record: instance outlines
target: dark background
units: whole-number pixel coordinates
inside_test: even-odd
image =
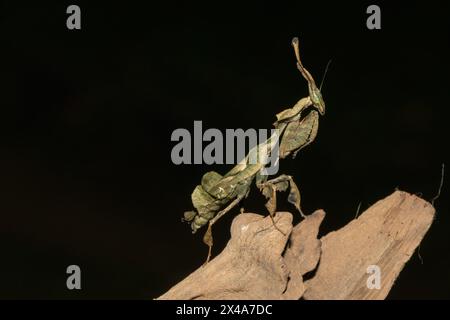
[[[0,1],[0,298],[155,298],[203,263],[207,250],[201,239],[204,230],[193,236],[188,225],[179,222],[183,211],[191,209],[190,194],[204,172],[214,169],[224,174],[231,166],[173,165],[170,159],[172,130],[181,127],[193,131],[193,120],[202,120],[205,128],[270,128],[274,115],[307,94],[306,84],[296,69],[290,40],[294,36],[300,37],[304,63],[319,83],[328,60],[333,59],[322,90],[328,111],[321,121],[317,140],[296,158],[282,161],[280,171],[294,176],[302,191],[304,212],[322,208],[328,213],[320,231],[322,235],[343,226],[354,217],[359,201],[362,210],[399,188],[430,200],[437,192],[441,176],[441,163],[448,163],[449,55],[449,12],[445,2],[377,3],[382,10],[382,30],[369,31],[366,27],[366,3],[299,1],[294,4],[257,3],[249,5],[212,2],[204,5],[167,3],[164,7],[147,2],[96,3],[59,1],[53,4]],[[447,178],[437,205],[437,218],[419,248],[423,263],[416,252],[406,266],[389,295],[391,299],[410,298],[417,299],[450,298],[450,225]],[[229,226],[238,208],[218,222],[215,228],[216,255],[223,248],[229,236]],[[82,291],[66,290],[66,266],[78,264],[82,270]],[[66,7],[78,3],[82,12],[82,30],[69,31],[66,27]],[[248,211],[265,213],[263,197],[255,190],[243,204]],[[292,210],[281,197],[278,209]]]

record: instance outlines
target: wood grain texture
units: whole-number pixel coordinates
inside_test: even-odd
[[[320,225],[325,216],[325,211],[317,210],[293,228],[291,213],[279,212],[275,215],[276,226],[284,232],[282,233],[274,227],[270,218],[251,213],[239,214],[233,221],[231,228],[231,238],[223,251],[205,266],[199,268],[157,299],[301,299],[384,299],[387,295],[403,267],[423,238],[433,221],[434,209],[427,201],[399,190],[386,198],[377,202],[357,218],[339,230],[330,233],[320,239],[317,238]],[[366,268],[371,265],[379,266],[381,273],[381,289],[368,289],[367,285],[368,273]],[[304,282],[302,277],[307,273],[313,277]]]
[[[431,204],[416,196],[400,191],[396,191],[391,195],[373,205],[358,218],[336,232],[332,232],[321,239],[322,245],[321,261],[314,277],[305,284],[307,288],[304,295],[304,299],[384,299],[388,294],[400,272],[412,255],[431,225],[435,211]],[[368,289],[367,282],[369,275],[366,270],[371,264],[380,267],[381,284],[380,289]]]

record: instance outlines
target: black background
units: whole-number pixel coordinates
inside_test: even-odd
[[[296,158],[282,161],[280,171],[294,176],[301,189],[304,211],[309,212],[322,207],[327,213],[321,235],[343,226],[354,217],[360,201],[362,211],[397,188],[431,199],[436,194],[441,176],[441,164],[448,160],[449,9],[444,2],[377,3],[382,10],[382,30],[366,29],[366,8],[370,3],[316,2],[235,4],[220,2],[157,5],[150,2],[91,3],[83,2],[28,3],[1,1],[0,10],[0,298],[155,298],[202,264],[207,251],[201,240],[203,232],[192,235],[187,225],[180,222],[183,211],[191,209],[190,194],[204,172],[214,169],[225,174],[230,166],[174,165],[170,159],[172,130],[181,127],[193,131],[193,120],[202,120],[204,128],[270,128],[275,114],[307,95],[306,84],[296,69],[290,40],[294,36],[300,36],[304,64],[319,82],[328,60],[333,59],[322,90],[327,106],[327,113],[321,120],[317,140]],[[436,202],[437,214],[433,225],[420,247],[423,265],[416,251],[389,294],[390,299],[410,298],[419,299],[450,298],[450,253],[448,185],[445,180],[441,196]],[[229,227],[236,209],[215,226],[215,254],[221,251],[229,236]],[[78,264],[82,270],[82,291],[66,290],[66,266]],[[78,3],[82,12],[82,30],[66,29],[66,7]],[[265,213],[263,197],[255,190],[243,204],[247,211]],[[292,210],[281,198],[278,209]]]

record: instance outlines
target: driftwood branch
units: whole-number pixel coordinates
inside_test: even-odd
[[[316,211],[293,228],[292,223],[292,214],[285,212],[276,213],[275,220],[282,233],[275,229],[270,218],[250,213],[239,214],[234,220],[231,227],[231,238],[223,251],[205,266],[199,268],[157,299],[352,299],[385,299],[397,277],[423,238],[432,223],[435,211],[432,205],[419,197],[401,191],[397,191],[384,199],[379,201],[346,226],[319,239],[317,237],[320,225],[325,216],[325,212],[321,210]],[[374,287],[369,284],[370,277],[377,276],[367,272],[375,267],[379,270],[380,287]],[[306,273],[309,279],[304,281]]]

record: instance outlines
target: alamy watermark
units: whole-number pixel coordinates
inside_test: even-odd
[[[377,265],[369,265],[366,270],[366,273],[371,275],[367,278],[366,285],[368,289],[375,289],[380,290],[381,288],[381,270],[379,266]]]
[[[263,164],[261,174],[266,175],[273,175],[278,172],[279,164],[279,137],[278,132],[275,128],[270,130],[264,129],[248,129],[244,131],[243,129],[226,129],[224,134],[219,129],[211,128],[204,131],[202,121],[194,121],[193,136],[188,129],[180,128],[174,130],[171,136],[171,141],[179,142],[172,148],[171,155],[172,162],[177,165],[182,164],[235,164],[245,161],[250,164],[256,164],[258,163]],[[204,141],[208,143],[205,147],[203,145]]]
[[[68,276],[66,281],[66,285],[69,290],[75,290],[73,289],[80,290],[81,288],[81,270],[79,266],[77,265],[71,265],[67,267],[66,272],[66,273],[70,275]]]
[[[377,5],[371,5],[367,7],[366,12],[368,14],[370,14],[367,19],[366,21],[366,25],[369,30],[377,30],[381,29],[381,10],[379,6]]]
[[[71,14],[67,17],[66,24],[67,28],[70,30],[80,30],[81,28],[81,10],[79,6],[77,5],[71,5],[67,7],[66,12],[67,14]]]

